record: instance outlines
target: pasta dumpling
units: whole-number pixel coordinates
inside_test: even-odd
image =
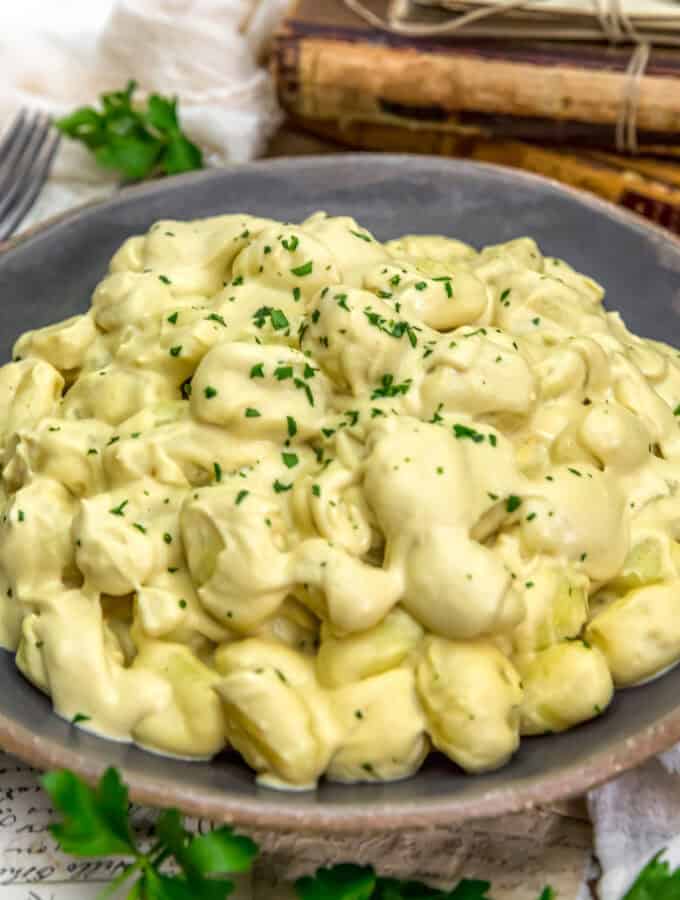
[[[504,766],[524,738],[575,727],[605,711],[616,688],[655,678],[680,660],[680,361],[677,350],[632,334],[618,315],[601,307],[605,289],[524,237],[480,249],[446,235],[405,235],[383,243],[354,218],[315,212],[299,224],[236,213],[192,221],[162,220],[122,243],[92,295],[89,310],[17,337],[12,360],[0,368],[0,644],[14,653],[18,668],[73,726],[187,760],[210,758],[227,746],[246,760],[263,786],[310,790],[321,780],[380,782],[410,777],[434,748],[470,774]]]

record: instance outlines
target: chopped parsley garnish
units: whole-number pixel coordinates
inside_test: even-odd
[[[425,290],[427,287],[427,282],[422,281],[420,282],[416,282],[414,286],[416,290],[421,291]]]
[[[190,398],[192,391],[192,386],[191,384],[193,376],[189,376],[181,385],[180,390],[182,398],[187,400]]]
[[[119,516],[124,516],[124,510],[127,505],[129,501],[126,499],[121,502],[118,506],[111,509],[109,511],[111,514]]]
[[[291,416],[287,416],[287,428],[288,436],[292,438],[296,435],[297,431],[297,424],[295,419]]]
[[[313,267],[313,263],[311,260],[299,266],[290,269],[292,274],[298,277],[303,277],[308,275],[312,273]]]
[[[119,441],[120,441],[120,436],[116,435],[115,435],[110,438],[110,439],[107,444],[107,446],[110,446],[115,443]]]
[[[469,439],[476,443],[480,443],[484,441],[484,435],[473,428],[458,423],[453,425],[453,430],[454,436],[458,439]]]
[[[309,386],[306,382],[299,378],[295,378],[294,381],[295,387],[299,389],[304,390],[308,401],[310,406],[314,407],[314,400],[312,392]]]
[[[394,295],[390,292],[382,290],[378,290],[377,295],[380,299],[388,299],[392,297]]]
[[[19,510],[18,512],[18,516],[17,517],[19,522],[24,522],[25,520],[25,514],[23,510]]]
[[[293,370],[292,366],[278,366],[274,372],[274,376],[277,380],[281,381],[293,377]]]
[[[288,452],[282,452],[282,458],[284,465],[288,468],[293,468],[298,464],[299,460],[297,454]]]
[[[306,379],[313,378],[317,370],[315,369],[306,362],[303,372],[303,377]]]
[[[674,415],[676,416],[680,416],[680,404],[678,404],[675,408],[673,412]]]
[[[171,544],[173,539],[171,534],[167,532],[166,531],[163,535],[163,541],[167,544]]]
[[[204,395],[206,399],[212,399],[217,395],[218,391],[214,387],[210,386],[206,386],[204,390]]]
[[[215,313],[212,313],[205,318],[208,320],[217,322],[226,328],[226,323],[223,317],[219,314]]]
[[[516,495],[512,494],[507,497],[506,502],[506,512],[511,513],[518,509],[522,502],[522,500]]]
[[[299,240],[297,236],[291,234],[290,238],[281,240],[282,246],[288,251],[292,253],[296,250],[299,244]]]
[[[301,290],[299,286],[295,286],[292,291],[294,301],[296,302],[300,300],[301,294]]]
[[[238,276],[232,280],[232,285],[234,286],[238,286],[242,285],[244,280],[242,275]]]
[[[98,454],[98,450],[95,448],[89,448],[87,452],[87,455],[93,455]]]
[[[444,405],[443,402],[440,402],[437,408],[432,417],[428,422],[432,424],[435,424],[443,422],[443,417],[439,414]]]
[[[187,601],[184,599],[179,599],[178,604],[181,609],[185,609],[187,606]]]
[[[372,400],[381,397],[394,397],[398,395],[405,395],[411,387],[412,379],[407,379],[399,384],[394,384],[394,376],[389,373],[385,373],[382,377],[381,382],[381,386],[375,389],[370,396]]]
[[[247,418],[261,417],[260,411],[255,408],[247,407],[244,414]]]
[[[173,357],[178,357],[180,354],[182,350],[182,345],[178,345],[170,348],[170,355]]]
[[[288,491],[292,489],[292,483],[288,484],[285,484],[276,479],[273,484],[273,488],[276,493],[280,493]]]
[[[396,286],[399,285],[401,279],[399,274],[396,274],[391,277],[389,281],[392,286]]]
[[[171,284],[171,279],[166,276],[162,274],[158,276],[160,281],[164,284],[167,285]]]
[[[282,310],[264,306],[258,309],[253,316],[254,324],[259,328],[263,327],[268,317],[274,330],[281,330],[289,327],[289,322]]]
[[[346,310],[346,311],[350,311],[350,308],[347,303],[347,293],[334,294],[334,298],[337,302],[338,306]]]
[[[533,521],[536,517],[537,516],[536,512],[532,512],[526,516],[526,521]]]
[[[567,467],[569,472],[573,474],[578,477],[582,477],[582,473],[578,470],[574,468],[570,467]]]
[[[360,415],[359,411],[355,410],[348,410],[343,413],[349,420],[349,426],[355,426],[359,419]]]
[[[249,495],[249,491],[245,489],[241,489],[238,493],[236,497],[235,504],[240,505],[244,499]]]
[[[363,233],[350,229],[350,233],[354,236],[366,242],[372,242],[371,237]]]
[[[79,712],[75,714],[75,715],[71,721],[71,723],[75,725],[85,721],[89,721],[92,718],[88,715]]]
[[[321,490],[320,485],[316,484],[312,484],[312,494],[316,497],[320,497],[321,493]]]
[[[179,313],[176,311],[167,317],[167,321],[172,324],[175,325],[177,322]]]
[[[488,440],[491,446],[496,447],[497,445],[497,438],[495,434],[489,434],[488,436]]]
[[[500,302],[502,303],[506,301],[511,292],[511,288],[505,288],[500,295]]]
[[[406,333],[412,347],[416,347],[417,343],[417,337],[415,332],[420,329],[403,320],[398,321],[392,320],[388,320],[383,316],[373,311],[370,307],[365,307],[364,313],[370,324],[392,337],[399,339]]]
[[[250,378],[264,377],[263,363],[260,363],[253,366],[250,371]]]
[[[215,481],[219,483],[222,479],[222,470],[221,465],[217,462],[213,462],[213,466]]]
[[[269,245],[265,245],[263,249],[264,254],[267,255],[271,253],[272,249],[273,248]]]
[[[540,323],[540,317],[536,317],[532,319],[532,323],[536,326],[538,326]]]
[[[323,435],[327,438],[333,437],[331,436],[335,433],[335,429],[329,428],[322,428],[321,430]]]
[[[133,522],[133,527],[135,528],[143,534],[146,534],[147,530],[145,526],[143,524],[135,522],[134,524]]]

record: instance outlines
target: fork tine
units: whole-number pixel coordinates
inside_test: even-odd
[[[24,180],[31,170],[39,153],[47,138],[50,130],[50,123],[48,118],[39,114],[33,120],[17,159],[13,153],[11,163],[9,159],[3,167],[7,170],[0,179],[0,221],[7,216],[24,189]]]
[[[40,124],[39,115],[32,117],[25,117],[20,125],[0,166],[0,197],[14,181],[16,167]]]
[[[32,158],[32,166],[23,170],[22,187],[16,202],[4,218],[0,217],[0,241],[8,238],[16,229],[33,205],[48,176],[60,142],[60,134],[53,130],[50,134],[49,121],[48,127],[41,137],[38,148]]]
[[[27,110],[21,109],[14,119],[10,126],[3,135],[0,144],[0,163],[1,165],[24,130],[26,123]]]

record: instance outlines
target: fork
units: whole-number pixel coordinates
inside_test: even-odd
[[[31,113],[24,109],[19,112],[0,143],[0,242],[14,233],[35,202],[47,178],[60,141],[60,135],[51,125],[50,117],[43,113]]]

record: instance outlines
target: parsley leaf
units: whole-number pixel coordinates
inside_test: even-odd
[[[477,444],[484,441],[484,435],[473,428],[460,424],[454,424],[453,427],[454,436],[458,439],[463,439],[468,438]]]
[[[298,464],[299,460],[298,455],[294,453],[282,452],[282,459],[284,463],[287,468],[293,468]]]
[[[506,512],[511,513],[518,509],[522,502],[518,496],[512,494],[507,497],[506,502]]]
[[[312,273],[313,267],[313,263],[311,260],[297,267],[291,268],[290,272],[298,277],[303,277],[308,275]]]
[[[98,165],[118,171],[127,180],[139,180],[163,174],[169,175],[204,167],[201,150],[182,133],[177,111],[177,98],[167,98],[157,94],[150,95],[145,108],[132,100],[137,84],[130,80],[124,90],[102,94],[100,98],[101,109],[82,107],[56,121],[55,125],[65,135],[84,144],[94,155]]]
[[[646,865],[641,871],[629,891],[624,895],[623,900],[676,900],[680,895],[680,867],[672,872],[667,861],[659,859],[663,851],[659,851]]]
[[[394,384],[394,375],[387,373],[382,376],[381,382],[381,386],[375,389],[371,395],[371,399],[375,399],[381,397],[394,397],[400,394],[406,394],[411,386],[411,379],[407,379],[400,384]]]
[[[362,867],[350,864],[341,864],[334,867],[319,869],[314,877],[303,877],[296,882],[295,887],[300,900],[369,900],[373,897],[376,884],[376,878],[372,868],[368,867]]]
[[[109,768],[102,777],[96,789],[91,789],[73,773],[67,770],[51,772],[43,776],[42,785],[48,793],[55,808],[64,815],[63,824],[50,825],[50,831],[64,852],[80,856],[91,856],[121,854],[137,854],[128,819],[128,792],[115,769]]]
[[[289,321],[281,309],[272,309],[271,307],[263,306],[258,309],[253,315],[254,324],[259,328],[263,327],[268,317],[274,330],[280,330],[289,327]]]
[[[490,884],[486,881],[463,879],[450,891],[440,891],[415,881],[403,881],[398,879],[377,877],[372,867],[349,864],[340,864],[329,868],[318,869],[315,876],[307,876],[298,880],[295,885],[296,891],[300,900],[491,900],[488,894]]]

